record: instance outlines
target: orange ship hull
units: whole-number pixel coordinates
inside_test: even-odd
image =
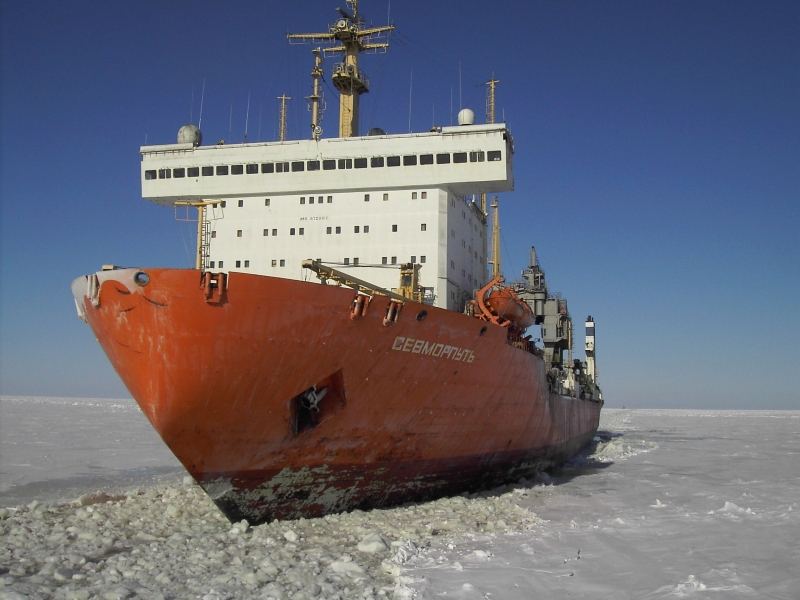
[[[134,399],[174,454],[232,522],[246,517],[252,523],[388,505],[474,490],[525,477],[565,460],[591,441],[597,429],[602,403],[549,393],[541,358],[507,343],[506,329],[472,317],[407,301],[394,322],[386,317],[390,298],[375,296],[365,309],[353,312],[355,291],[346,288],[240,273],[218,276],[218,287],[198,270],[146,270],[146,281],[136,281],[137,270],[125,269],[79,278],[72,284],[78,307]]]

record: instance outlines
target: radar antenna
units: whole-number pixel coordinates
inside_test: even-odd
[[[338,44],[324,47],[320,49],[325,55],[343,53],[342,61],[333,65],[332,82],[340,93],[339,137],[353,137],[359,135],[359,115],[360,95],[369,92],[369,81],[365,74],[358,68],[358,56],[363,51],[386,51],[389,42],[375,42],[392,33],[394,25],[366,28],[358,9],[359,0],[346,0],[351,13],[343,9],[337,9],[341,16],[330,26],[327,33],[286,34],[290,43],[306,43]],[[312,71],[312,76],[318,82],[318,77]],[[315,71],[319,63],[315,57]]]

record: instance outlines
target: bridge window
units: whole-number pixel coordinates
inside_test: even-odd
[[[437,164],[448,164],[451,162],[450,159],[450,154],[448,153],[445,153],[441,154],[437,154],[436,156],[436,160]]]
[[[388,157],[387,158],[387,166],[389,167],[393,167],[400,166],[400,162],[401,160],[399,156],[390,156]]]
[[[228,175],[229,173],[229,167],[226,165],[221,165],[216,167],[216,175],[219,176]]]
[[[173,169],[173,177],[176,178],[184,178],[185,176],[185,169],[183,168],[177,168]]]
[[[244,166],[240,164],[241,165],[232,165],[231,168],[231,173],[232,175],[236,175],[243,174],[244,172]]]
[[[382,157],[372,157],[370,162],[370,166],[376,168],[380,167],[384,167],[384,158]]]
[[[420,161],[420,165],[430,165],[434,163],[433,156],[433,154],[424,154],[419,157]]]
[[[316,171],[320,170],[320,161],[316,160],[317,161],[308,161],[307,164],[307,170],[310,171]]]
[[[187,176],[190,177],[198,177],[200,173],[199,167],[191,167],[187,169]]]
[[[145,173],[145,179],[148,180],[153,180],[157,178],[157,174],[156,170],[146,170]]]
[[[273,163],[262,163],[261,166],[261,173],[274,173],[275,168]]]
[[[332,159],[327,159],[329,160],[323,160],[322,164],[323,168],[323,170],[334,170],[336,167],[336,160]]]
[[[341,169],[352,169],[352,159],[339,159],[338,162],[338,168]]]
[[[289,163],[287,162],[278,162],[280,163],[275,163],[276,171],[276,172],[280,173],[289,172]]]
[[[417,156],[415,155],[405,155],[407,156],[403,156],[403,165],[406,166],[413,166],[417,165]]]
[[[469,158],[470,162],[484,162],[484,156],[485,156],[483,151],[474,151],[469,153]]]
[[[297,172],[304,171],[305,169],[305,163],[302,161],[295,161],[291,163],[291,168],[292,172]]]
[[[246,173],[249,174],[257,174],[258,172],[258,164],[247,164],[246,167]]]
[[[490,151],[487,153],[488,161],[500,161],[502,160],[502,156],[501,151]]]
[[[466,163],[467,161],[467,154],[466,152],[463,152],[459,153],[453,153],[453,162],[456,163]]]
[[[356,169],[367,168],[367,159],[365,158],[357,158],[355,159],[354,160],[354,166]]]
[[[158,175],[159,179],[167,179],[171,178],[171,170],[169,169],[161,169],[158,171]]]
[[[202,176],[213,176],[214,174],[214,168],[210,166],[205,166],[203,167],[202,168]]]

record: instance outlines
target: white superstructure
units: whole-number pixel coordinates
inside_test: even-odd
[[[253,144],[204,146],[187,143],[141,147],[142,197],[163,205],[187,202],[214,202],[206,210],[201,236],[202,268],[214,271],[236,271],[306,280],[310,274],[300,266],[304,259],[317,259],[388,290],[398,285],[400,263],[421,263],[420,279],[430,302],[457,311],[487,280],[487,241],[486,218],[473,195],[513,190],[512,158],[514,145],[504,123],[438,128],[427,133],[302,140]]]

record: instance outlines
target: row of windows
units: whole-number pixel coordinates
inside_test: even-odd
[[[370,225],[365,225],[361,226],[355,225],[354,230],[355,234],[370,232]],[[331,233],[341,234],[341,226],[330,226],[326,228],[326,234],[333,234]],[[304,235],[304,228],[289,228],[289,235]],[[263,236],[266,237],[270,235],[270,229],[266,227],[263,231]],[[271,229],[271,236],[276,237],[278,234],[278,229]],[[427,231],[427,224],[424,223],[419,226],[421,231]],[[237,230],[236,237],[240,238],[243,237],[243,230]],[[391,232],[398,232],[398,225],[392,225]],[[211,231],[211,238],[217,238],[217,230]]]
[[[213,208],[220,206],[223,208],[227,208],[227,201],[223,200],[218,203],[212,204]],[[316,204],[321,204],[325,203],[325,196],[318,196],[316,199]],[[313,196],[308,196],[308,204],[315,204],[315,197]],[[302,206],[306,204],[306,196],[301,196],[299,201]],[[425,191],[420,192],[420,199],[427,199],[427,192]],[[411,193],[411,199],[417,199],[419,193],[415,191]],[[370,201],[370,194],[364,194],[364,201],[366,202]],[[388,201],[389,197],[389,193],[383,193],[383,200]],[[327,196],[327,203],[333,203],[333,196]],[[271,206],[271,199],[265,199],[265,206]],[[244,200],[238,200],[238,207],[244,207]]]
[[[263,174],[344,169],[354,169],[367,168],[368,164],[373,168],[424,165],[441,164],[493,161],[502,161],[502,151],[473,151],[465,152],[411,155],[362,158],[354,158],[261,163],[210,166],[152,170],[145,170],[145,180],[193,177],[222,176],[248,174]]]
[[[390,257],[382,257],[382,265],[392,264],[393,265],[398,264],[398,260],[396,256]],[[250,268],[250,260],[237,260],[235,263],[235,268]],[[279,266],[284,268],[286,263],[285,259],[271,259],[271,267]],[[224,268],[224,260],[218,261],[209,261],[209,268]],[[352,259],[352,266],[360,266],[359,258],[357,257]],[[348,266],[351,265],[351,259],[347,257],[343,259],[343,264]],[[417,256],[411,255],[411,263],[417,264]],[[426,263],[426,255],[421,255],[419,263]]]

